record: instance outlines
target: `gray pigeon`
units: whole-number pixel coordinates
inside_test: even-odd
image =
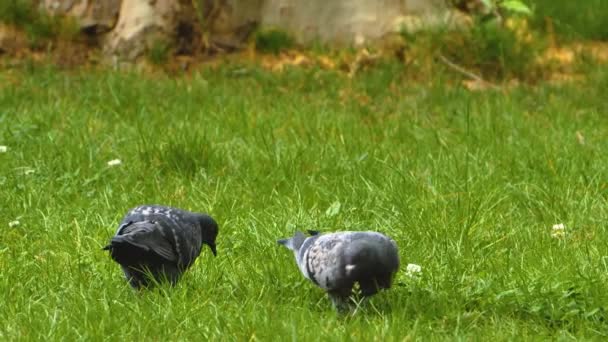
[[[341,232],[321,234],[315,231],[309,231],[313,236],[307,237],[301,232],[296,232],[292,238],[278,240],[278,242],[294,252],[297,264],[304,276],[326,291],[338,311],[343,311],[348,308],[349,298],[355,283],[359,283],[361,295],[367,297],[375,294],[381,289],[387,289],[391,287],[393,278],[399,267],[399,259],[397,247],[395,241],[382,234],[375,232]]]
[[[205,214],[190,212],[175,208],[156,205],[143,205],[135,208],[128,212],[122,220],[116,233],[104,250],[109,250],[112,259],[120,264],[127,280],[135,288],[147,287],[150,283],[149,274],[157,282],[168,280],[172,285],[176,284],[180,277],[195,261],[201,252],[202,244],[207,244],[211,249],[212,253],[216,256],[216,249],[215,240],[218,233],[218,225],[211,217]]]

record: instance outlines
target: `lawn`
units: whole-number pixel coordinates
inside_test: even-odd
[[[389,341],[470,338],[475,340],[548,338],[552,337],[598,339],[608,336],[608,100],[608,67],[596,66],[586,80],[562,85],[521,86],[505,91],[468,92],[440,74],[430,83],[411,82],[403,66],[389,63],[364,71],[351,80],[341,73],[310,68],[289,69],[280,74],[245,65],[228,65],[179,78],[110,71],[59,71],[44,67],[0,71],[0,144],[8,148],[0,157],[0,339],[5,340],[342,340]],[[128,287],[118,267],[101,248],[108,242],[124,212],[142,203],[160,203],[209,213],[221,224],[216,259],[207,248],[178,285],[137,293]],[[338,316],[323,293],[299,274],[291,254],[276,244],[277,239],[292,234],[295,229],[342,230],[377,230],[396,239],[403,265],[393,289],[378,295],[351,315]],[[422,266],[422,277],[410,279],[404,271],[408,262]],[[565,224],[564,234],[553,238],[553,224]],[[120,158],[121,165],[106,164]]]
[[[533,21],[538,28],[542,28],[550,30],[557,34],[560,40],[579,40],[583,39],[592,40],[608,40],[608,27],[606,23],[608,19],[608,2],[604,0],[587,0],[578,2],[569,0],[530,0],[526,2],[534,9]],[[546,27],[549,22],[551,27]]]

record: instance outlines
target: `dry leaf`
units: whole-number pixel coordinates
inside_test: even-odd
[[[488,83],[481,80],[464,80],[463,79],[462,84],[464,88],[470,91],[484,91],[489,89],[490,87]]]
[[[580,131],[576,131],[576,136],[577,142],[581,145],[585,145],[585,139],[583,135]]]
[[[333,70],[336,68],[336,64],[333,60],[326,56],[320,56],[316,58],[318,63],[322,68],[327,69]]]
[[[348,76],[351,78],[361,69],[366,66],[373,65],[381,56],[377,53],[371,55],[367,49],[363,49],[358,52],[356,57],[354,61],[349,65],[349,72]]]

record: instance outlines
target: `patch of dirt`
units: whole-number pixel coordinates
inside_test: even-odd
[[[265,54],[257,52],[251,44],[240,51],[231,53],[214,53],[195,48],[191,53],[171,56],[165,65],[154,65],[144,57],[135,64],[137,69],[154,74],[159,72],[178,77],[191,75],[194,71],[209,67],[214,68],[226,63],[242,63],[258,65],[270,71],[279,73],[289,68],[318,68],[337,71],[349,78],[354,77],[364,69],[373,68],[381,59],[399,61],[405,64],[412,82],[427,82],[436,72],[436,61],[431,53],[416,55],[408,52],[400,36],[396,36],[386,41],[380,41],[375,48],[363,48],[355,51],[347,50],[335,51],[324,54],[303,50],[289,50],[276,54]],[[0,24],[0,64],[11,67],[17,67],[25,63],[52,63],[63,69],[97,66],[124,67],[124,63],[104,58],[98,46],[82,36],[70,41],[56,39],[33,45],[25,33],[11,26]],[[584,78],[577,66],[583,63],[608,63],[608,42],[578,42],[573,44],[549,47],[537,61],[542,68],[548,71],[542,80],[560,83],[578,81]],[[475,74],[456,65],[451,68],[455,74],[464,79],[459,84],[470,91],[505,90],[527,80],[503,80],[500,86],[487,82],[481,77],[469,77]],[[516,27],[521,29],[522,34],[528,32],[528,28],[520,23]],[[245,68],[234,71],[235,76],[248,72]]]
[[[11,26],[0,23],[0,55],[16,55],[20,52],[26,50],[28,46],[28,40],[24,32],[18,30]]]
[[[89,47],[85,44],[81,42],[77,42],[55,41],[49,49],[53,51],[50,54],[51,60],[55,65],[62,69],[69,69],[78,67],[83,65],[96,64],[100,59],[98,51]]]
[[[577,62],[582,58],[588,57],[599,63],[604,63],[608,62],[608,42],[579,42],[570,45],[557,47],[551,47],[547,49],[545,53],[541,58],[541,63],[549,63],[556,62],[560,65],[565,66],[571,65]]]
[[[8,25],[0,24],[0,57],[4,65],[13,66],[17,66],[25,62],[32,62],[41,63],[48,62],[52,63],[60,68],[71,68],[91,64],[96,64],[99,60],[99,51],[93,46],[83,39],[71,41],[56,39],[35,43],[34,45],[24,32]]]
[[[585,75],[580,73],[579,66],[585,63],[592,63],[603,64],[608,63],[608,42],[578,42],[563,46],[555,46],[549,47],[539,59],[539,64],[551,70],[546,77],[547,81],[553,83],[564,83],[582,81],[585,79]]]

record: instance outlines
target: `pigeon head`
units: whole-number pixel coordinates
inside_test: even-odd
[[[219,230],[218,225],[212,218],[206,215],[202,215],[199,219],[199,223],[201,230],[202,239],[202,243],[207,244],[210,248],[214,256],[218,255],[216,249],[216,244],[215,240]]]
[[[302,245],[306,239],[306,237],[302,232],[298,231],[294,234],[294,236],[293,237],[284,239],[277,240],[277,244],[278,243],[293,251],[295,253],[297,253]]]

